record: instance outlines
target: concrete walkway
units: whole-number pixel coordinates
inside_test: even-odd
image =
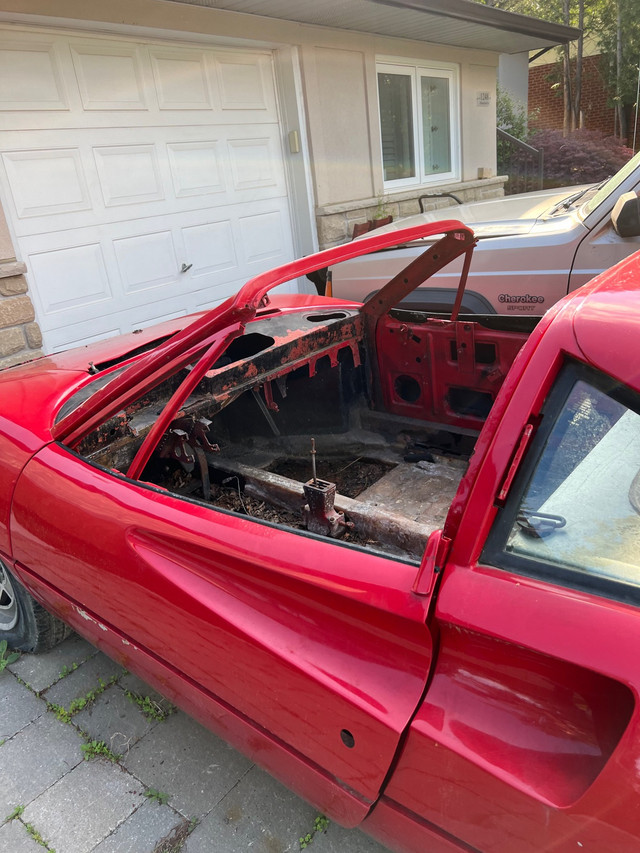
[[[50,652],[36,656],[25,654],[0,674],[0,850],[15,853],[91,853],[281,853],[305,849],[299,840],[304,837],[310,853],[383,853],[386,849],[355,829],[348,831],[319,818],[317,811],[302,801],[232,748],[183,714],[144,684],[75,635]]]

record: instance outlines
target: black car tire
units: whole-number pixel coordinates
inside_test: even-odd
[[[68,626],[45,610],[25,589],[8,570],[4,563],[0,562],[0,640],[6,640],[9,647],[16,650],[36,653],[51,649],[70,634],[71,630]]]

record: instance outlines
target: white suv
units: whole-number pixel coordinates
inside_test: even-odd
[[[601,184],[550,190],[452,206],[402,219],[375,231],[381,233],[422,222],[455,219],[470,225],[479,241],[473,259],[462,306],[462,313],[517,315],[541,315],[555,302],[640,247],[640,199],[636,196],[640,186],[640,152],[611,178]],[[375,292],[424,247],[419,243],[358,257],[331,270],[331,291],[334,296],[362,301]],[[405,307],[436,312],[451,309],[461,266],[459,259],[412,293]]]

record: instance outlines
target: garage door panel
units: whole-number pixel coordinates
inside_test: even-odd
[[[161,177],[156,145],[144,145],[94,146],[93,151],[99,181],[105,206],[128,205],[152,201],[165,201],[165,194]]]
[[[176,281],[178,264],[172,235],[169,231],[116,240],[113,244],[123,286],[123,296],[139,291],[155,289]]]
[[[68,110],[69,106],[61,71],[60,47],[53,40],[40,38],[36,40],[23,41],[10,38],[0,38],[0,110],[41,111]]]
[[[0,186],[26,271],[47,350],[135,328],[215,304],[233,293],[251,277],[294,256],[283,146],[270,53],[175,45],[104,36],[70,36],[28,32],[2,40],[0,26],[0,66],[25,68],[25,82],[19,85],[23,113],[13,109],[11,88],[0,79],[0,109],[5,130],[0,136]]]
[[[11,151],[3,153],[2,159],[6,172],[16,214],[20,219],[72,212],[91,210],[91,203],[79,149],[50,149],[34,151]]]
[[[221,274],[233,269],[238,265],[238,261],[233,234],[232,224],[230,220],[212,222],[191,226],[182,229],[182,237],[185,249],[185,257],[192,266],[190,272],[192,278],[194,279],[217,272]]]
[[[138,309],[116,312],[109,317],[108,322],[102,321],[84,320],[68,325],[68,330],[62,329],[54,330],[48,334],[49,342],[49,349],[52,353],[69,347],[66,338],[69,333],[73,336],[74,346],[86,345],[105,338],[152,326],[161,321],[187,315],[187,310],[183,308],[170,309],[170,300],[168,305],[164,303],[158,306],[143,305]]]
[[[233,183],[235,191],[252,190],[260,188],[270,188],[274,189],[278,187],[280,174],[274,156],[275,141],[266,136],[256,138],[230,139],[228,144],[232,169]]]
[[[248,56],[244,54],[229,54],[218,55],[216,61],[220,91],[220,105],[222,110],[230,111],[251,110],[263,110],[269,113],[274,121],[276,114],[276,106],[273,90],[269,83],[269,68],[264,55]]]
[[[174,196],[178,198],[226,192],[225,176],[225,158],[224,143],[216,138],[203,141],[167,143],[166,145],[173,186]]]
[[[264,262],[268,260],[275,262],[285,254],[285,232],[281,210],[272,210],[241,217],[239,225],[245,263],[250,268],[256,265],[264,269]],[[255,271],[256,275],[260,270]]]
[[[229,296],[224,286],[212,286],[192,294],[194,298],[192,311],[195,312],[209,309],[213,306],[221,303]],[[244,282],[239,279],[232,283],[235,291],[239,290]]]
[[[149,51],[159,110],[200,110],[204,109],[213,111],[214,103],[212,95],[206,55],[204,51],[151,48]]]
[[[95,110],[144,110],[148,108],[141,62],[140,51],[136,46],[74,42],[69,46],[83,109],[88,111]]]
[[[102,144],[91,145],[94,132],[86,129],[75,131],[73,137],[79,144],[77,148],[61,147],[70,137],[65,131],[34,131],[29,134],[33,148],[29,150],[12,150],[23,138],[23,134],[9,133],[1,135],[5,149],[2,156],[8,200],[13,211],[16,232],[19,236],[127,220],[227,205],[286,197],[287,193],[278,127],[243,128],[223,127],[220,137],[186,142],[175,141],[176,131],[172,128],[118,129],[100,133]],[[126,140],[138,140],[130,145]]]
[[[113,295],[101,244],[96,243],[48,252],[36,253],[29,257],[29,270],[35,282],[41,305],[41,315],[48,317],[60,312],[68,312],[70,308],[81,309],[84,313],[90,307],[97,313],[101,311],[104,303],[112,300]]]

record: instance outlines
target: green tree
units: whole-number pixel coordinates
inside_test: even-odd
[[[640,57],[640,0],[545,0],[476,0],[485,4],[511,12],[578,27],[587,36],[591,35],[595,38],[602,53],[602,71],[617,112],[617,135],[626,139],[627,133],[625,106],[635,105]],[[580,126],[582,87],[583,37],[560,49],[564,102],[564,134]]]
[[[603,72],[616,109],[618,120],[618,132],[621,137],[627,137],[626,106],[636,106],[640,53],[640,0],[610,0],[610,2],[600,4],[599,14],[598,41],[603,57]]]

